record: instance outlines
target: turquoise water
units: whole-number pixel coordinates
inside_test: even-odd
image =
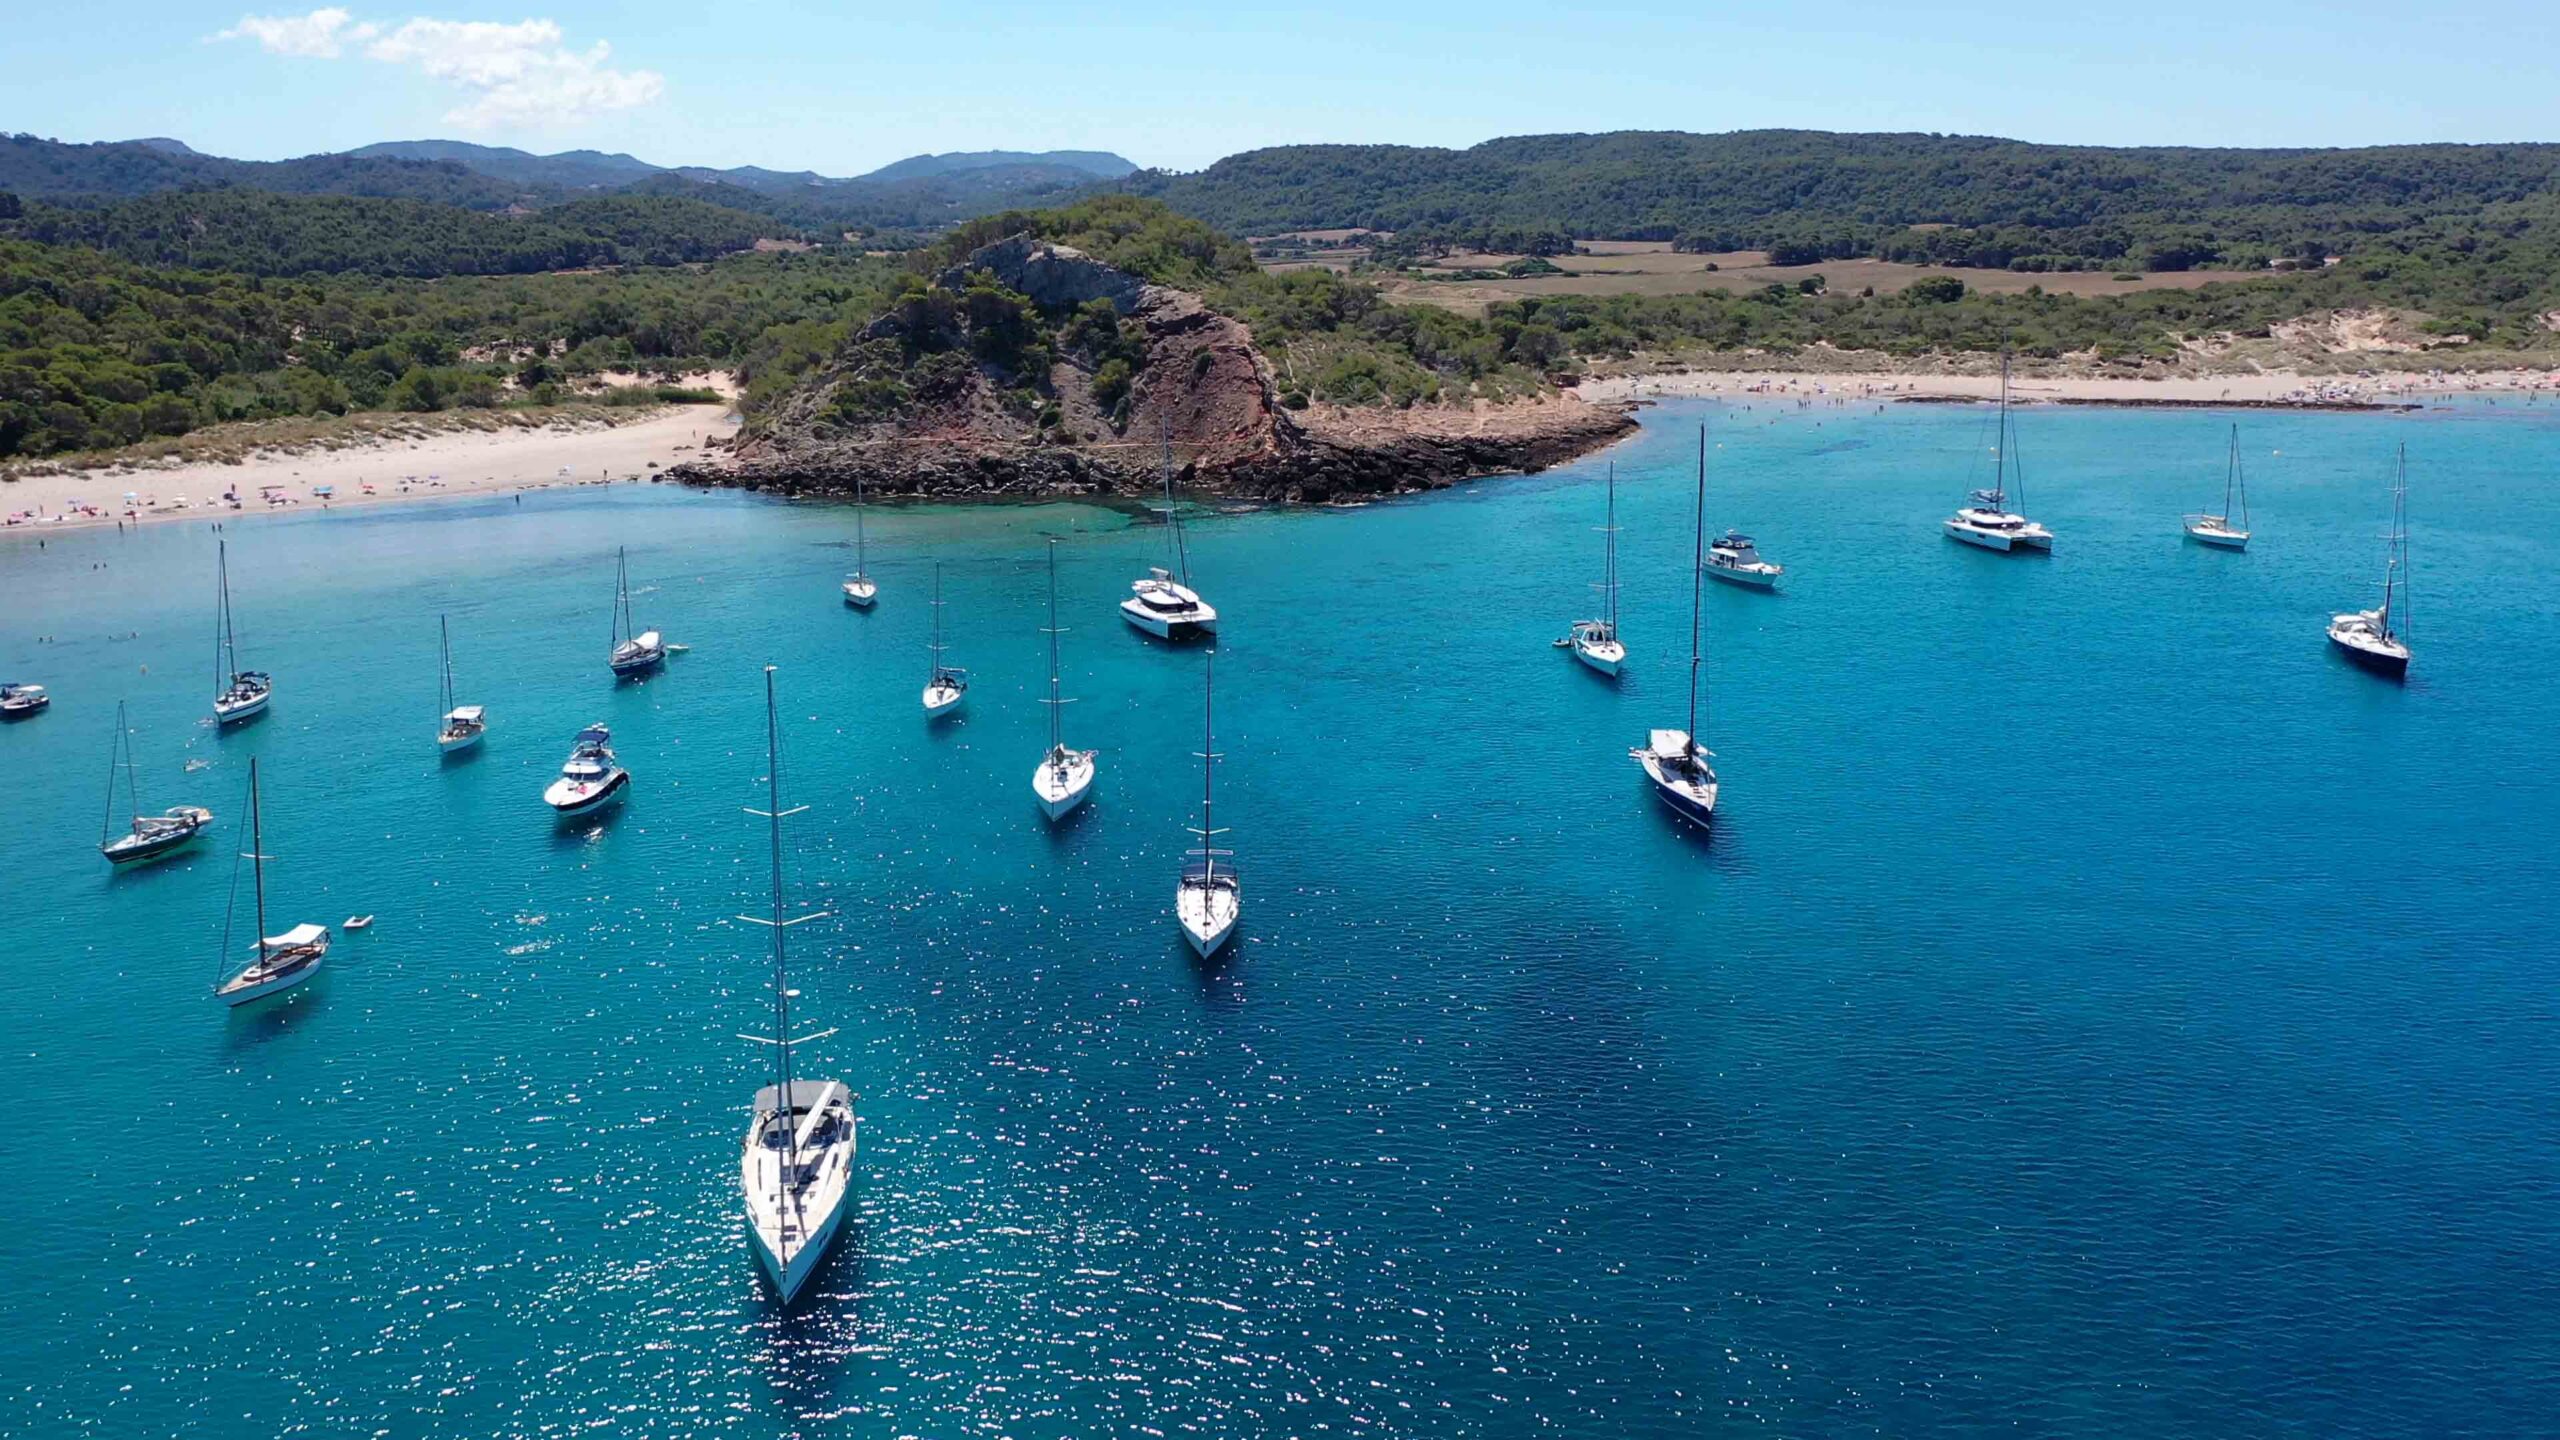
[[[2554,738],[2560,731],[2560,417],[2529,411],[2243,417],[2259,543],[2242,557],[2182,545],[2176,516],[2219,495],[2224,415],[2034,410],[2021,421],[2030,510],[2062,537],[2050,561],[1975,553],[1939,536],[1989,433],[1978,410],[1689,407],[1656,409],[1618,463],[1630,672],[1614,689],[1547,645],[1591,601],[1603,461],[1360,510],[1205,518],[1193,533],[1200,582],[1219,608],[1220,811],[1248,877],[1241,942],[1217,965],[1191,959],[1169,912],[1197,783],[1199,654],[1141,640],[1110,608],[1161,537],[1096,508],[911,509],[874,514],[875,614],[838,604],[846,512],[644,486],[242,521],[229,533],[244,658],[277,674],[274,712],[226,735],[207,730],[214,552],[205,523],[0,543],[0,669],[54,687],[52,713],[0,731],[12,964],[1,971],[0,1432],[35,1435],[854,1435],[2515,1434],[2560,1413],[2560,1029]],[[767,1015],[760,933],[728,918],[763,904],[761,678],[782,666],[795,901],[837,914],[793,933],[817,1065],[863,1095],[861,1222],[792,1314],[769,1305],[739,1225],[734,1169]],[[1683,710],[1690,447],[1704,415],[1719,423],[1710,521],[1750,529],[1790,571],[1786,593],[1708,595],[1723,820],[1704,844],[1659,813],[1624,750]],[[272,921],[380,915],[292,1002],[228,1016],[209,998],[251,755],[265,772]],[[2377,582],[2390,446],[2411,448],[2416,666],[2397,688],[2329,656],[2322,626]],[[116,700],[130,700],[146,802],[211,805],[219,833],[188,861],[113,876],[91,848]],[[1053,834],[1028,789],[1045,733],[1041,537],[1061,534],[1071,739],[1103,752],[1097,800]],[[601,825],[560,828],[538,800],[577,727],[610,723],[637,788]],[[616,688],[604,668],[614,545],[629,545],[640,619],[695,647],[655,680]],[[920,717],[930,560],[941,559],[970,711],[937,730]],[[463,696],[492,711],[483,753],[441,766],[431,744],[437,612],[451,615]]]

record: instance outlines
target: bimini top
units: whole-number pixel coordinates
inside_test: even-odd
[[[581,748],[589,746],[604,746],[610,743],[610,733],[607,727],[600,725],[594,725],[581,730],[575,740],[575,745]]]
[[[849,1102],[852,1097],[842,1082],[833,1080],[793,1080],[789,1088],[790,1110],[804,1112],[817,1110],[836,1098]],[[759,1113],[772,1113],[787,1107],[777,1103],[781,1098],[781,1087],[769,1085],[759,1088],[753,1104]]]
[[[474,705],[457,707],[448,714],[446,719],[456,721],[475,722],[484,719],[485,707]]]
[[[269,949],[289,949],[315,944],[327,936],[327,929],[322,926],[307,923],[298,925],[282,936],[266,937],[262,944]]]
[[[1182,881],[1186,884],[1212,880],[1207,858],[1195,857],[1186,861],[1182,874]],[[1221,855],[1213,878],[1219,881],[1234,882],[1240,880],[1240,874],[1236,866],[1225,855]]]
[[[1717,547],[1740,548],[1753,548],[1755,543],[1752,537],[1734,530],[1728,530],[1721,538],[1714,542]]]

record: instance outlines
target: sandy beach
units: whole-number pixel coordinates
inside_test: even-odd
[[[2357,375],[2310,375],[2282,371],[2147,378],[2012,375],[2011,395],[2021,401],[2186,405],[2232,404],[2317,407],[2418,404],[2456,394],[2510,394],[2560,404],[2560,374],[2541,370],[2492,371],[2391,371]],[[1995,399],[2001,383],[1996,373],[1799,373],[1701,370],[1588,378],[1575,391],[1591,403],[1679,397],[1785,396],[1807,404],[1920,399]]]
[[[633,479],[700,454],[703,440],[733,435],[738,419],[726,404],[674,405],[616,425],[595,421],[487,432],[463,431],[344,448],[255,453],[240,463],[200,463],[24,475],[0,486],[0,536],[42,535],[76,527],[187,518],[227,518]]]

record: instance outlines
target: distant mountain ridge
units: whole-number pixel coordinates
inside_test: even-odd
[[[1136,165],[1115,153],[1086,151],[1019,152],[998,150],[918,155],[884,166],[858,178],[874,181],[888,181],[946,175],[975,170],[1019,166],[1051,166],[1080,170],[1105,180],[1115,180],[1136,172]]]
[[[717,167],[656,165],[627,154],[580,150],[540,155],[518,149],[447,140],[382,142],[342,153],[355,157],[452,162],[493,178],[524,184],[580,188],[615,188],[661,174],[676,174],[695,181],[777,191],[956,176],[985,170],[1033,168],[1071,172],[1099,181],[1117,180],[1138,170],[1132,162],[1110,152],[1080,151],[1019,152],[1002,150],[913,156],[856,177],[830,177],[811,170],[781,171],[759,166]],[[134,143],[178,145],[170,141]]]

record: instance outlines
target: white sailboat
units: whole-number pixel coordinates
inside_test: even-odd
[[[934,575],[932,637],[929,647],[935,656],[928,680],[921,693],[921,702],[927,717],[940,717],[956,713],[965,703],[969,684],[966,670],[947,665],[942,658],[947,648],[943,640],[943,601],[941,597],[941,566],[937,561]]]
[[[1187,545],[1176,500],[1168,423],[1164,443],[1163,473],[1165,494],[1164,513],[1172,568],[1151,566],[1148,575],[1131,584],[1132,595],[1119,604],[1122,617],[1135,628],[1159,638],[1179,639],[1215,635],[1219,616],[1192,587],[1187,561]]]
[[[1699,704],[1703,676],[1702,617],[1704,578],[1704,502],[1707,436],[1701,426],[1692,582],[1693,597],[1692,654],[1690,663],[1688,728],[1684,730],[1656,729],[1649,732],[1647,743],[1628,752],[1644,771],[1657,797],[1674,813],[1703,827],[1712,823],[1721,785],[1711,763],[1714,754],[1699,743]]]
[[[243,669],[238,666],[227,580],[227,542],[218,542],[218,603],[217,680],[214,708],[217,726],[234,723],[264,712],[272,699],[273,682],[267,672]]]
[[[636,631],[632,619],[627,579],[627,559],[625,551],[617,547],[617,597],[614,610],[613,647],[609,654],[609,666],[617,678],[631,678],[646,674],[662,665],[668,649],[657,630]]]
[[[1241,877],[1232,863],[1233,850],[1217,847],[1215,837],[1226,832],[1213,824],[1213,768],[1218,755],[1213,745],[1212,706],[1214,653],[1204,656],[1204,750],[1197,756],[1203,760],[1203,798],[1200,825],[1190,830],[1202,841],[1199,847],[1189,850],[1177,890],[1176,911],[1182,930],[1195,952],[1204,958],[1215,954],[1230,941],[1241,913]]]
[[[2246,491],[2235,422],[2230,429],[2224,502],[2221,512],[2212,514],[2191,514],[2184,517],[2184,532],[2188,538],[2211,547],[2245,551],[2250,538]]]
[[[794,1065],[794,1049],[836,1033],[831,1029],[794,1037],[791,1007],[798,994],[788,983],[784,936],[790,927],[822,917],[824,912],[784,918],[781,820],[805,807],[784,810],[780,800],[781,757],[772,665],[766,667],[769,757],[767,782],[769,809],[747,811],[768,820],[771,879],[771,917],[739,916],[742,921],[770,928],[773,942],[774,1036],[744,1038],[774,1047],[774,1082],[757,1090],[741,1160],[741,1186],[749,1235],[763,1269],[786,1307],[796,1298],[841,1233],[858,1141],[854,1097],[841,1081],[797,1078]]]
[[[841,588],[845,604],[858,609],[868,610],[875,604],[878,592],[877,584],[867,574],[863,483],[857,474],[857,492],[855,506],[856,530],[856,567],[843,580]]]
[[[1063,631],[1057,622],[1056,538],[1049,539],[1049,623],[1045,632],[1049,638],[1051,666],[1050,693],[1043,703],[1050,708],[1050,743],[1032,778],[1034,789],[1044,814],[1052,821],[1060,820],[1086,801],[1097,775],[1096,751],[1070,749],[1062,738],[1062,712],[1069,699],[1062,696],[1057,636]]]
[[[181,805],[159,815],[142,815],[125,706],[120,701],[115,736],[111,751],[106,817],[102,825],[101,854],[116,866],[155,860],[190,844],[214,817],[209,809]],[[128,832],[120,836],[114,834],[116,775],[120,767],[126,781]]]
[[[1588,667],[1606,675],[1617,676],[1627,654],[1618,634],[1618,588],[1614,511],[1614,462],[1609,466],[1604,549],[1604,579],[1593,587],[1603,596],[1600,616],[1573,622],[1566,636],[1555,643],[1570,650],[1576,659]]]
[[[2014,465],[2014,426],[2009,403],[2010,356],[2004,344],[2001,362],[1994,486],[1972,491],[1969,503],[1944,523],[1948,537],[1976,547],[2002,552],[2026,550],[2050,552],[2054,537],[2048,529],[2008,509],[2013,496],[2023,496],[2023,470]]]
[[[2381,605],[2376,609],[2334,615],[2327,630],[2330,641],[2351,661],[2393,679],[2405,679],[2412,652],[2399,626],[2406,624],[2407,535],[2405,513],[2406,471],[2404,443],[2400,448],[2393,490],[2393,506]],[[2400,610],[2395,617],[2395,600]]]
[[[441,715],[437,738],[440,753],[448,755],[466,751],[480,744],[485,735],[487,726],[484,706],[456,704],[450,652],[449,630],[445,616],[439,615],[441,687],[440,702]]]
[[[263,891],[263,865],[269,857],[263,854],[258,762],[251,758],[248,808],[252,825],[252,849],[241,857],[252,862],[257,943],[250,962],[216,986],[216,997],[233,1008],[301,985],[319,970],[332,943],[329,927],[304,923],[278,936],[267,936]],[[226,921],[224,940],[225,955],[229,954],[230,936]]]
[[[598,723],[578,733],[558,778],[545,789],[543,800],[562,816],[578,815],[600,810],[626,793],[631,777],[612,750],[608,728]]]

